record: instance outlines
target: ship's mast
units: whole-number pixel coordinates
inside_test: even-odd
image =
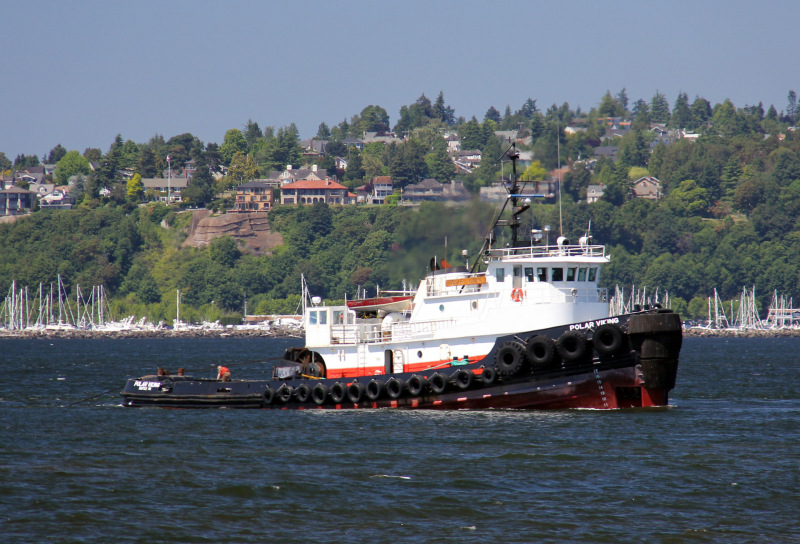
[[[521,189],[518,180],[516,165],[519,158],[519,153],[516,149],[516,144],[514,143],[505,154],[512,160],[512,171],[511,186],[509,192],[511,207],[511,218],[507,223],[511,230],[511,247],[515,248],[519,246],[519,237],[518,233],[520,225],[519,216],[530,208],[530,204],[528,203],[518,207],[518,200],[521,196]]]

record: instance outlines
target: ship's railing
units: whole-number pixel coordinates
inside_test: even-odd
[[[504,259],[539,258],[558,257],[562,257],[566,256],[573,257],[577,256],[584,257],[605,257],[605,246],[601,245],[547,245],[545,246],[536,246],[493,249],[489,251],[489,258],[493,260]]]
[[[335,325],[331,326],[331,344],[339,344],[378,343],[393,340],[400,340],[414,338],[419,338],[426,335],[432,335],[438,330],[449,328],[455,325],[455,319],[444,319],[420,322],[396,322],[388,329],[383,328],[379,320],[374,320],[355,324]]]

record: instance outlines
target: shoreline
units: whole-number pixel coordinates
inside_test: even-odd
[[[720,329],[684,328],[683,333],[684,338],[718,337],[729,338],[766,338],[789,337],[800,337],[800,329],[746,329],[742,330],[736,329]]]
[[[136,338],[218,338],[233,337],[242,338],[246,337],[275,338],[303,338],[303,332],[298,330],[273,326],[269,329],[215,329],[163,330],[124,330],[114,331],[92,330],[28,330],[16,331],[6,330],[0,331],[0,339],[7,338],[38,339],[113,339]]]
[[[229,328],[217,329],[196,329],[128,330],[27,330],[0,330],[0,339],[9,338],[35,339],[39,338],[54,339],[112,339],[135,338],[223,338],[230,337],[291,338],[304,339],[303,329],[294,327],[283,327],[273,325],[269,328],[252,328],[245,329]],[[771,338],[800,337],[800,328],[750,330],[722,329],[683,328],[683,338],[721,337],[726,338]]]

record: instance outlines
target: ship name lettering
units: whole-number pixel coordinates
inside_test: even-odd
[[[584,323],[573,324],[569,326],[569,330],[593,329],[601,325],[608,324],[619,324],[619,317],[612,317],[614,318],[599,319],[599,320],[583,322]]]
[[[145,390],[149,391],[155,388],[155,389],[159,388],[161,384],[158,382],[143,381],[137,380],[134,382],[134,386],[141,390]]]

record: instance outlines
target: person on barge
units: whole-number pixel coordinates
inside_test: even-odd
[[[225,381],[226,382],[231,380],[231,372],[227,367],[219,365],[218,370],[217,380]]]

